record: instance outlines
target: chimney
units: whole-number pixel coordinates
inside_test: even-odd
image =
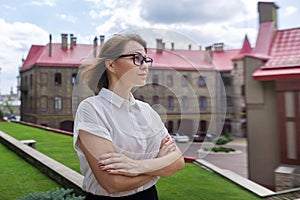
[[[188,50],[191,50],[192,49],[192,45],[190,43],[188,46]]]
[[[274,22],[275,24],[276,30],[277,28],[277,10],[279,7],[273,2],[258,2],[258,6],[259,20],[259,24],[266,22]]]
[[[223,50],[224,44],[225,43],[215,43],[214,46],[214,50],[217,51],[223,51],[224,49]]]
[[[212,46],[208,46],[206,47],[205,48],[205,59],[208,63],[212,63],[212,56],[213,58],[212,50]]]
[[[68,44],[67,40],[68,38],[68,34],[63,34],[62,32],[61,37],[62,40],[61,45],[62,50],[63,49],[67,49],[68,48]]]
[[[163,44],[162,39],[156,39],[156,52],[158,53],[162,53],[163,49]]]
[[[75,38],[73,34],[70,34],[70,49],[71,49],[75,48],[73,47],[76,46],[76,36]]]
[[[104,35],[100,35],[99,39],[100,37],[100,48],[102,48],[105,40],[105,36]]]
[[[97,48],[98,44],[97,41],[98,41],[97,37],[95,37],[93,43],[94,41],[93,46],[93,51],[94,57],[97,57]]]
[[[200,44],[199,46],[199,50],[201,51],[202,50],[202,46]]]
[[[174,42],[171,42],[171,50],[174,50]]]
[[[50,33],[49,38],[49,57],[53,56],[52,55],[52,36]]]

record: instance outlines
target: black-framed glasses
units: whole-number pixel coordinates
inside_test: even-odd
[[[141,66],[145,63],[147,63],[149,67],[152,67],[153,59],[150,57],[145,57],[140,53],[135,53],[131,54],[124,54],[119,56],[118,58],[127,57],[132,57],[133,62],[135,65],[140,67]]]

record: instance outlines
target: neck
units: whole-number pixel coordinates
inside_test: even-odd
[[[119,96],[125,99],[129,100],[130,96],[130,94],[131,88],[127,88],[120,86],[116,87],[112,85],[111,85],[107,88],[117,94]]]

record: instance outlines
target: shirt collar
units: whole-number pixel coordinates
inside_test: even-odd
[[[138,105],[132,93],[130,93],[130,99],[129,101],[121,97],[115,93],[110,90],[106,89],[107,88],[102,88],[98,95],[102,97],[117,107],[120,108],[122,104],[126,102],[131,106],[135,105],[138,106]]]

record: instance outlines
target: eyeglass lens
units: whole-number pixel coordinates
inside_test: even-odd
[[[144,64],[144,62],[148,63],[151,67],[152,63],[152,59],[148,57],[144,57],[140,54],[135,54],[133,60],[135,65],[139,66]]]

